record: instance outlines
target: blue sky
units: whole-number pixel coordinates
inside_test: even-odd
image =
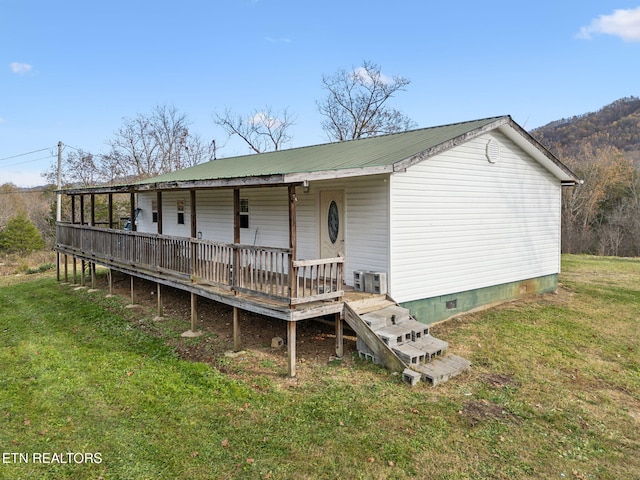
[[[171,105],[189,116],[192,130],[205,139],[223,143],[227,137],[213,122],[211,113],[229,108],[241,114],[268,106],[297,115],[291,147],[326,142],[315,102],[323,98],[322,75],[357,67],[366,59],[379,65],[385,75],[407,77],[412,84],[393,99],[393,105],[424,127],[507,114],[528,130],[561,118],[596,110],[620,97],[640,95],[640,1],[545,0],[520,2],[502,0],[433,2],[428,0],[366,1],[219,0],[141,1],[0,0],[0,183],[11,182],[23,187],[43,184],[40,173],[50,166],[57,142],[97,154],[106,152],[105,143],[125,119],[148,113],[157,105]],[[228,156],[250,153],[241,143],[229,142],[219,155]]]

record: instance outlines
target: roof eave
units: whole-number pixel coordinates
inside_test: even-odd
[[[427,159],[451,149],[487,132],[506,124],[512,119],[508,116],[499,117],[494,121],[486,124],[478,128],[469,131],[463,134],[441,143],[399,162],[394,164],[394,172],[403,171],[410,167]]]
[[[500,131],[506,135],[521,148],[535,159],[561,181],[562,186],[571,186],[581,184],[582,180],[564,164],[552,153],[538,141],[509,117],[507,124],[509,128],[500,128]]]

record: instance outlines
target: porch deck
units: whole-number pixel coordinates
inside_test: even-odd
[[[204,240],[101,228],[84,225],[58,223],[56,251],[74,258],[74,271],[76,260],[104,266],[130,275],[173,287],[237,308],[288,321],[295,321],[339,313],[343,311],[343,258],[304,260],[293,260],[290,249],[219,243]],[[69,274],[65,260],[65,281]]]

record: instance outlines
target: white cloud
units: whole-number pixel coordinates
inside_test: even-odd
[[[23,75],[31,71],[33,67],[29,64],[16,62],[11,62],[13,63],[10,63],[9,67],[13,73]]]
[[[593,20],[589,26],[582,27],[576,37],[583,39],[591,39],[594,34],[604,34],[617,36],[628,42],[640,41],[640,7],[633,9],[624,9],[616,10],[610,15],[603,15]]]
[[[0,124],[5,123],[6,121],[4,118],[0,117]]]
[[[265,40],[271,43],[292,43],[292,40],[289,38],[283,37],[281,38],[265,37]]]
[[[371,75],[369,71],[362,66],[355,69],[352,74],[354,78],[360,79],[365,83],[371,84],[375,82]],[[390,77],[380,72],[379,77],[376,79],[383,84],[388,85],[393,84],[394,80]]]
[[[253,117],[248,119],[249,123],[253,125],[264,125],[265,127],[274,129],[279,127],[283,123],[278,119],[270,116],[268,112],[256,112]]]

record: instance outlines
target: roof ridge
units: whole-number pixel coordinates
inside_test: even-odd
[[[505,118],[511,119],[510,115],[500,115],[472,120],[432,126],[413,129],[396,132],[387,133],[361,138],[330,142],[320,143],[310,145],[306,145],[279,150],[241,155],[236,155],[228,157],[220,157],[210,162],[228,159],[237,159],[241,157],[248,157],[256,155],[263,155],[276,154],[285,151],[291,151],[307,149],[336,144],[343,144],[393,136],[396,135],[403,135],[408,133],[424,131],[450,127],[473,123],[487,121],[494,121]]]

